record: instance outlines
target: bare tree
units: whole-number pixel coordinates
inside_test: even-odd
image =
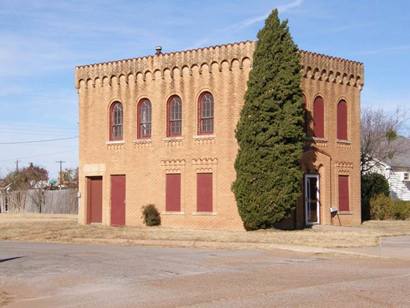
[[[382,161],[387,161],[392,159],[396,155],[404,151],[408,151],[410,149],[404,149],[398,141],[399,135],[405,129],[406,117],[406,113],[403,111],[398,109],[394,114],[389,114],[381,109],[364,108],[362,112],[361,121],[361,170],[362,174],[369,171]]]

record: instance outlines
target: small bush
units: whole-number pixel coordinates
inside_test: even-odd
[[[161,224],[161,219],[159,211],[156,209],[155,205],[151,204],[148,204],[141,209],[143,210],[142,212],[145,225],[150,226],[157,226]]]
[[[392,212],[392,218],[399,220],[403,220],[410,219],[410,202],[408,201],[397,200],[396,202],[395,200],[393,205]]]
[[[377,194],[377,195],[371,198],[369,203],[370,205],[370,215],[371,219],[382,220],[388,219],[392,218],[393,204],[393,202],[390,197],[386,196],[383,194]]]
[[[385,196],[389,196],[389,185],[387,179],[383,175],[375,173],[370,173],[362,175],[361,180],[361,194],[362,216],[362,220],[367,220],[371,218],[370,209],[370,199],[374,197],[379,194],[384,194]]]

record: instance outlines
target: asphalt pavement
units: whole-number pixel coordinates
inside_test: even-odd
[[[171,248],[106,245],[34,243],[0,241],[0,296],[7,307],[175,307],[185,306],[206,307],[319,307],[361,307],[410,306],[410,258],[405,258],[409,252],[410,237],[403,237],[385,241],[384,256],[371,256],[341,255],[293,252],[284,250],[221,250],[190,248]]]

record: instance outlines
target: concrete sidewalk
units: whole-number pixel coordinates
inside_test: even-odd
[[[410,236],[400,236],[396,237],[386,237],[381,239],[379,245],[372,247],[352,248],[336,249],[339,250],[343,253],[347,253],[351,252],[353,253],[357,253],[361,255],[365,255],[384,258],[392,258],[406,260],[410,260]]]

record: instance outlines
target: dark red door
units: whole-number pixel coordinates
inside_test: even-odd
[[[126,180],[125,175],[112,175],[111,178],[111,225],[116,226],[121,226],[125,225],[125,201],[126,193],[125,188]]]
[[[212,173],[201,173],[197,174],[197,211],[200,212],[212,212],[213,208],[212,203]]]
[[[167,174],[166,177],[166,211],[170,211],[179,212],[181,211],[181,175],[179,174]]]
[[[87,223],[102,223],[102,177],[88,177],[87,180]]]

